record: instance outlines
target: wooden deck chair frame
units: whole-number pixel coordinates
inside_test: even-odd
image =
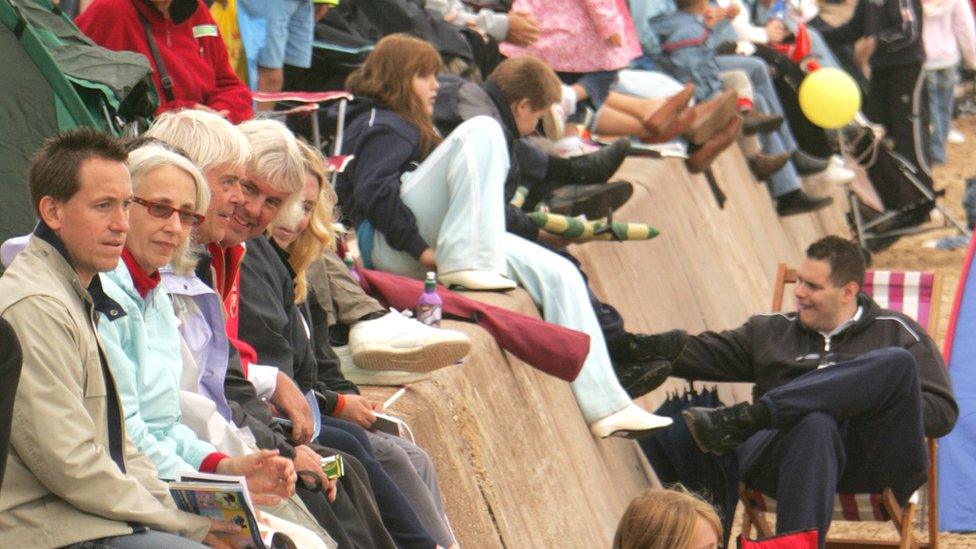
[[[901,541],[878,541],[828,537],[826,547],[832,549],[883,547],[898,547],[903,549],[918,548],[938,549],[938,525],[937,440],[927,439],[930,461],[926,491],[928,522],[928,542],[918,542],[914,539],[912,523],[916,504],[910,501],[903,509],[899,506],[891,490],[886,488],[882,494],[882,503],[898,533]],[[744,507],[742,532],[748,536],[754,525],[760,537],[767,537],[774,534],[765,516],[765,512],[754,506],[748,496],[750,490],[741,482],[739,486],[740,500]],[[786,285],[795,283],[797,279],[797,271],[780,263],[774,285],[772,311],[781,311]],[[941,273],[935,271],[932,287],[932,298],[927,329],[929,334],[936,333],[939,320],[942,280]]]

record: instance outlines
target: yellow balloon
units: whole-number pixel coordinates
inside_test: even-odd
[[[803,81],[799,90],[799,102],[801,109],[807,118],[816,125],[826,129],[837,129],[851,122],[860,108],[861,102],[860,90],[852,77],[843,70],[825,67],[810,73]]]

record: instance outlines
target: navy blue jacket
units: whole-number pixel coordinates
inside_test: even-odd
[[[375,230],[382,233],[391,247],[399,251],[403,251],[418,259],[423,251],[430,247],[420,234],[413,214],[400,198],[400,178],[403,173],[414,170],[422,159],[420,148],[420,133],[413,125],[371,99],[359,97],[351,104],[348,112],[342,153],[355,155],[345,170],[337,179],[336,189],[341,209],[354,228],[367,219]]]

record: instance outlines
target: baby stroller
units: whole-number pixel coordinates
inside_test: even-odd
[[[972,236],[966,226],[951,216],[937,201],[945,192],[934,190],[931,179],[894,151],[877,128],[859,123],[855,123],[842,132],[841,143],[844,153],[863,169],[866,179],[859,176],[848,188],[849,211],[848,221],[854,235],[865,250],[875,252],[886,249],[903,236],[951,227],[967,237]],[[939,211],[942,217],[942,225],[928,224],[932,209]]]

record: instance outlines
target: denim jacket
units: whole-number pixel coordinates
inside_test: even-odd
[[[722,83],[719,76],[720,71],[715,59],[714,45],[711,33],[698,16],[681,11],[656,16],[649,21],[658,37],[662,50],[658,58],[660,66],[678,81],[685,83],[690,82],[696,86],[695,98],[702,102],[722,91]]]

